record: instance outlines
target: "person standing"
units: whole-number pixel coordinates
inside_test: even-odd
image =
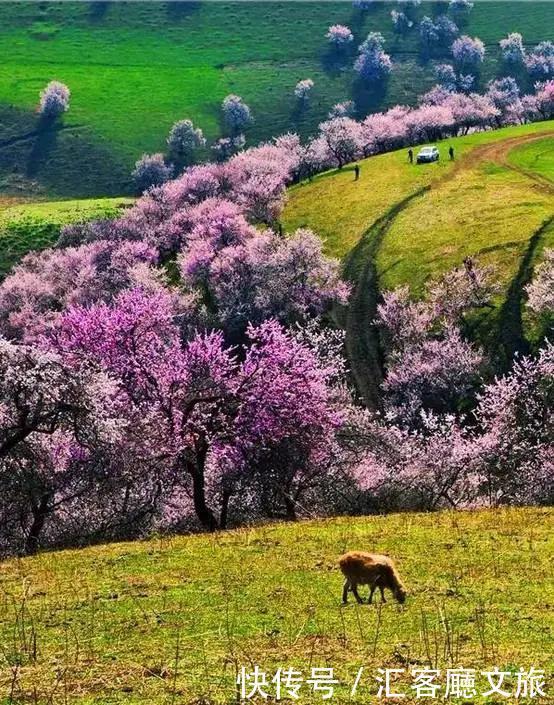
[[[360,170],[360,166],[357,164],[356,163],[354,168],[355,176],[355,181],[359,180]]]
[[[410,148],[408,151],[408,159],[410,164],[413,164],[414,154],[413,155],[413,150]]]
[[[450,160],[453,161],[454,159],[454,148],[451,146],[450,146],[448,151]]]

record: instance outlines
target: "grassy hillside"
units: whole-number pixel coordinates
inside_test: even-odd
[[[61,226],[72,222],[112,217],[116,215],[121,208],[132,201],[122,198],[106,198],[103,199],[69,200],[57,202],[31,203],[19,202],[15,199],[0,200],[0,278],[29,250],[51,246],[58,238]]]
[[[149,3],[73,2],[8,3],[0,4],[0,50],[4,58],[0,70],[0,173],[5,191],[22,185],[46,189],[50,194],[71,196],[117,194],[127,189],[130,166],[142,152],[163,149],[168,129],[177,118],[192,117],[212,139],[220,133],[219,104],[228,92],[238,92],[252,106],[256,121],[249,135],[252,143],[293,128],[309,135],[336,101],[354,97],[362,112],[401,102],[411,102],[433,82],[432,63],[422,63],[415,30],[400,40],[392,34],[390,11],[394,3],[378,3],[367,13],[354,10],[350,2],[225,2]],[[488,48],[481,83],[499,72],[497,41],[511,31],[520,31],[529,45],[551,38],[554,5],[546,2],[477,2],[463,31],[482,37]],[[397,65],[384,95],[359,90],[353,85],[352,56],[340,64],[329,56],[324,35],[329,25],[336,22],[348,23],[355,33],[357,46],[370,29],[382,31]],[[62,130],[36,136],[35,108],[39,91],[52,77],[66,82],[72,90],[71,111],[64,117]],[[316,83],[309,109],[298,114],[292,94],[296,81],[310,76]],[[418,16],[444,11],[442,3],[422,3]]]
[[[524,304],[524,287],[531,278],[533,266],[546,246],[554,246],[554,207],[553,134],[554,124],[550,122],[516,127],[449,140],[442,147],[443,161],[430,165],[408,165],[406,149],[361,161],[361,178],[356,183],[351,169],[329,172],[292,189],[284,217],[287,230],[302,226],[312,227],[324,238],[328,252],[345,259],[345,275],[354,285],[350,306],[341,316],[347,332],[347,349],[358,389],[369,404],[376,404],[381,370],[378,341],[373,325],[379,291],[408,283],[415,296],[423,294],[425,282],[462,263],[468,254],[484,265],[492,265],[501,288],[493,309],[482,310],[475,320],[474,335],[486,347],[500,370],[516,351],[527,352],[531,341],[542,335],[528,322]],[[448,145],[455,147],[455,162],[445,161]]]
[[[339,519],[265,526],[209,536],[176,537],[43,554],[33,558],[4,562],[0,575],[0,681],[6,702],[33,702],[95,704],[235,703],[235,676],[242,665],[251,671],[256,664],[271,676],[279,666],[300,669],[308,678],[311,667],[333,667],[339,681],[333,702],[367,702],[375,690],[376,668],[468,667],[514,671],[532,665],[549,670],[551,663],[553,593],[550,562],[554,545],[554,512],[544,509],[511,509],[507,510]],[[395,557],[410,594],[404,608],[389,600],[385,605],[340,607],[342,580],[335,563],[342,551],[353,548],[386,552]],[[349,700],[349,692],[359,667],[365,667],[357,696]],[[322,701],[320,693],[313,699],[307,686],[301,692],[303,702]],[[397,688],[410,690],[404,674]],[[412,692],[403,702],[416,702]]]

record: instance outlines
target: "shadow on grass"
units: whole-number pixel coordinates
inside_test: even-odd
[[[523,324],[524,288],[531,281],[533,270],[533,261],[540,241],[544,233],[554,220],[554,215],[542,223],[529,240],[525,253],[521,260],[517,273],[511,282],[504,302],[500,310],[498,322],[498,366],[502,372],[509,368],[515,354],[521,355],[530,353],[530,345],[526,338]]]
[[[353,62],[355,53],[351,48],[339,49],[329,46],[321,55],[321,67],[326,74],[333,78],[337,78],[349,68]]]
[[[111,0],[96,0],[89,3],[89,20],[92,22],[99,22],[103,20],[111,4]]]
[[[357,115],[363,116],[375,112],[379,112],[382,108],[386,97],[388,82],[384,81],[368,84],[358,79],[354,81],[352,88],[352,95],[356,108]]]
[[[35,178],[41,167],[48,159],[56,146],[58,130],[62,129],[62,125],[57,118],[52,118],[41,116],[38,121],[35,135],[33,141],[33,145],[28,157],[25,171],[25,175],[30,178]]]
[[[179,22],[189,15],[196,11],[200,8],[201,2],[192,0],[167,2],[166,6],[167,8],[167,17],[170,22]]]
[[[130,175],[132,165],[116,152],[111,144],[101,140],[83,124],[65,124],[59,121],[52,125],[38,118],[35,113],[0,105],[0,186],[5,191],[53,193],[60,197],[116,196],[130,194],[132,190]]]

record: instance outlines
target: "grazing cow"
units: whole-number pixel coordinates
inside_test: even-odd
[[[339,566],[346,579],[343,590],[343,604],[347,603],[348,590],[352,591],[358,603],[363,603],[357,589],[358,585],[366,584],[370,586],[370,591],[368,603],[371,604],[374,592],[378,587],[381,593],[382,602],[386,602],[384,594],[385,589],[391,590],[395,599],[400,603],[404,603],[407,593],[393,562],[389,557],[360,551],[350,551],[339,558]]]

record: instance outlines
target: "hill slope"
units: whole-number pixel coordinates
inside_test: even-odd
[[[309,677],[311,667],[334,667],[338,681],[334,702],[369,702],[369,687],[375,695],[377,668],[468,667],[516,671],[520,667],[548,668],[554,594],[549,580],[554,530],[554,513],[547,509],[512,509],[506,510],[338,519],[267,526],[207,536],[176,537],[53,553],[3,563],[0,579],[1,686],[14,697],[5,701],[94,704],[234,703],[236,672],[243,666],[273,673],[279,666],[300,669]],[[381,606],[340,606],[342,579],[336,567],[337,557],[349,547],[387,552],[394,556],[411,595],[403,609],[391,601]],[[359,667],[366,667],[357,697],[348,697]],[[312,697],[307,685],[302,689],[303,702],[321,702],[321,692]],[[398,687],[410,691],[405,675],[401,675]],[[412,693],[403,702],[416,702]]]
[[[409,165],[404,150],[364,160],[361,164],[361,179],[356,183],[350,169],[321,175],[310,184],[303,184],[292,189],[283,219],[288,230],[302,226],[311,227],[325,239],[328,251],[340,257],[350,253],[345,261],[345,275],[356,285],[345,318],[349,356],[359,391],[370,404],[376,403],[380,368],[377,336],[373,326],[379,290],[408,284],[415,295],[421,295],[426,281],[462,263],[465,256],[473,256],[478,263],[492,266],[502,289],[492,309],[483,310],[477,318],[475,336],[487,346],[500,368],[516,349],[525,353],[529,347],[528,339],[538,333],[525,325],[524,296],[523,288],[532,275],[532,267],[544,248],[554,245],[554,173],[553,168],[554,124],[549,122],[472,135],[447,141],[455,148],[456,161],[423,166]],[[441,147],[444,158],[447,151],[446,145]]]
[[[24,254],[31,250],[36,250],[53,245],[58,237],[62,226],[72,222],[113,217],[117,216],[121,208],[132,202],[129,198],[105,198],[103,199],[93,199],[38,202],[21,202],[17,199],[0,199],[0,280]]]
[[[226,93],[239,93],[252,107],[256,120],[249,137],[252,143],[295,128],[305,136],[313,131],[335,102],[355,97],[361,112],[412,101],[433,83],[433,62],[422,62],[415,28],[404,39],[393,36],[390,11],[396,4],[378,2],[369,12],[360,13],[348,2],[228,2],[146,3],[76,2],[8,3],[0,4],[0,50],[4,58],[0,70],[0,170],[4,189],[17,189],[23,179],[28,188],[41,188],[53,195],[76,196],[118,195],[129,189],[128,171],[142,152],[163,149],[171,123],[187,116],[199,124],[210,139],[220,135],[219,105]],[[481,37],[488,49],[480,84],[500,72],[497,41],[511,31],[520,31],[529,46],[550,38],[554,19],[554,4],[542,2],[476,2],[463,31]],[[324,35],[331,23],[345,23],[354,30],[356,47],[370,29],[383,32],[396,66],[384,96],[354,87],[351,56],[338,63],[329,56]],[[66,82],[72,90],[71,111],[65,116],[62,130],[37,137],[34,112],[40,89],[52,78]],[[292,93],[297,80],[310,77],[317,83],[308,110],[298,112]],[[424,2],[417,12],[418,17],[445,11],[445,4]]]

